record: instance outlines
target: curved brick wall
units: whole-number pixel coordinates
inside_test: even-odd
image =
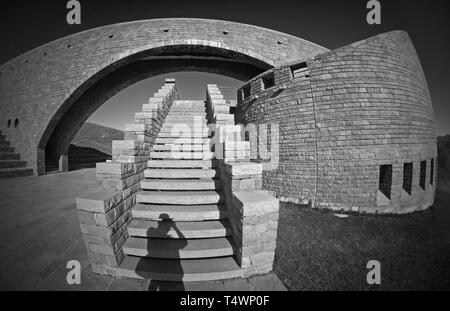
[[[354,43],[348,46],[307,59],[305,63],[298,62],[269,71],[251,80],[238,91],[239,99],[236,118],[239,123],[278,123],[280,128],[279,148],[280,152],[280,164],[276,170],[265,171],[263,177],[264,188],[275,192],[286,200],[305,203],[318,207],[366,212],[401,213],[424,209],[433,205],[436,181],[436,136],[431,99],[421,65],[407,32],[393,31]]]
[[[228,59],[262,69],[278,66],[285,62],[316,55],[328,50],[313,43],[282,33],[254,26],[231,22],[199,19],[157,19],[110,25],[72,35],[52,42],[24,54],[0,66],[0,128],[30,167],[39,173],[44,173],[45,153],[48,141],[64,116],[84,93],[108,75],[142,57],[170,55],[175,56],[180,52],[189,55],[210,55]],[[7,120],[19,118],[19,127],[7,128]],[[73,122],[74,127],[89,115],[84,111],[80,118]],[[178,68],[181,70],[198,68],[194,65]],[[214,65],[201,70],[215,71]],[[57,136],[68,136],[57,133]]]

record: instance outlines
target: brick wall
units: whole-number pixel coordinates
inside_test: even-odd
[[[281,199],[314,206],[339,210],[388,213],[403,213],[426,208],[432,205],[434,198],[436,173],[431,181],[430,166],[433,158],[436,171],[436,136],[432,104],[429,92],[420,62],[409,37],[405,31],[391,31],[308,59],[271,70],[251,80],[238,91],[237,123],[278,123],[280,128],[280,162],[277,169],[264,171],[263,184],[265,189],[275,191]],[[392,177],[389,198],[379,190],[381,165],[392,165]],[[403,164],[413,162],[412,194],[403,191]],[[420,161],[426,161],[425,189],[419,186]],[[262,77],[274,74],[275,85],[265,90]]]

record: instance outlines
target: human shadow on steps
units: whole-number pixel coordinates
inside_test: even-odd
[[[147,257],[142,257],[138,263],[136,269],[136,273],[145,279],[152,278],[145,271],[152,271],[152,274],[159,273],[170,273],[171,276],[170,281],[164,281],[153,279],[150,281],[148,291],[185,291],[183,280],[184,271],[180,261],[180,250],[184,248],[187,244],[185,237],[177,227],[174,221],[171,220],[168,214],[163,213],[159,215],[159,220],[156,228],[149,228],[147,231],[147,248],[149,257],[152,257],[152,253],[161,250],[162,246],[169,246],[164,253],[164,257],[171,257],[169,258],[152,258],[150,263]]]

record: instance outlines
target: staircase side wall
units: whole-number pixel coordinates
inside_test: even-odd
[[[122,246],[128,238],[127,226],[132,219],[131,210],[136,203],[136,196],[140,188],[140,183],[144,177],[144,171],[147,167],[151,148],[166,117],[174,101],[179,98],[174,79],[166,79],[164,86],[150,99],[148,103],[143,105],[143,111],[135,114],[135,123],[125,125],[125,140],[113,141],[113,150],[112,161],[104,163],[97,163],[96,171],[100,186],[96,193],[77,199],[77,208],[84,241],[93,271],[100,274],[115,275],[115,267],[119,266],[124,257]]]
[[[240,267],[244,270],[243,277],[272,272],[276,245],[279,212],[279,201],[268,192],[262,190],[262,163],[250,163],[250,142],[245,140],[244,127],[240,125],[234,125],[234,115],[230,113],[230,107],[234,102],[224,99],[219,88],[215,85],[208,85],[206,102],[208,119],[210,123],[210,129],[214,129],[215,134],[212,140],[215,146],[215,156],[219,161],[220,177],[223,184],[223,190],[228,217],[232,230],[235,257]]]

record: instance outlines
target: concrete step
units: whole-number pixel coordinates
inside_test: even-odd
[[[33,169],[29,168],[3,168],[1,169],[0,170],[0,178],[9,178],[18,177],[29,176],[33,175]]]
[[[0,146],[0,153],[14,153],[15,149],[12,147],[10,147]]]
[[[169,114],[183,114],[187,113],[191,114],[200,114],[205,113],[205,107],[203,106],[201,107],[172,107],[170,110]]]
[[[150,154],[151,159],[194,159],[201,160],[199,159],[208,160],[212,160],[214,156],[213,152],[166,152],[152,151]]]
[[[222,192],[212,191],[208,190],[202,191],[158,191],[142,190],[137,193],[137,203],[163,204],[184,205],[192,205],[215,204],[221,204],[224,200],[224,196]]]
[[[127,228],[128,234],[131,236],[157,238],[184,239],[201,238],[224,237],[231,235],[231,227],[228,220],[198,221],[183,221],[179,222],[167,221],[158,221],[139,219],[133,219]]]
[[[132,256],[125,256],[124,260],[116,270],[118,276],[142,279],[149,279],[163,281],[181,281],[186,282],[209,281],[233,278],[242,277],[244,272],[242,271],[232,256],[218,258],[196,259],[169,259],[143,258]]]
[[[132,208],[132,215],[134,218],[138,218],[150,220],[159,221],[166,219],[174,221],[205,221],[226,219],[227,215],[226,208],[224,205],[213,204],[205,205],[171,205],[157,204],[153,205],[147,204],[138,204]]]
[[[21,168],[26,166],[26,161],[16,160],[0,160],[0,168]]]
[[[167,144],[155,145],[151,148],[155,151],[165,151],[169,152],[173,151],[177,152],[181,151],[185,152],[186,151],[198,151],[209,150],[210,149],[209,144],[204,144],[206,145],[200,144],[194,144],[196,145],[188,144],[182,144],[176,143],[178,144]]]
[[[213,168],[218,166],[218,161],[216,160],[148,160],[147,164],[149,168],[205,168],[203,169],[209,168]]]
[[[183,133],[175,131],[172,134],[172,131],[167,131],[161,132],[161,130],[158,134],[158,138],[183,138],[200,139],[204,139],[209,138],[209,136],[208,131],[200,132],[191,132]]]
[[[190,168],[184,169],[150,169],[146,169],[144,172],[144,178],[166,178],[171,179],[182,178],[180,179],[187,178],[216,178],[220,177],[220,172],[215,169],[194,169]]]
[[[20,159],[20,155],[17,153],[0,153],[0,160],[18,160]]]
[[[192,123],[181,122],[179,123],[166,123],[161,127],[160,132],[168,132],[177,134],[181,133],[182,134],[187,134],[186,136],[191,136],[188,134],[194,133],[203,133],[208,132],[208,128],[206,127],[206,123],[202,124],[202,126],[194,126],[194,125],[193,121]]]
[[[141,189],[148,190],[218,190],[222,189],[222,183],[220,179],[145,179],[141,181]]]
[[[129,237],[125,243],[124,242],[123,250],[125,254],[135,256],[157,258],[177,259],[198,258],[208,258],[230,256],[234,254],[230,239],[225,237],[201,239],[166,239],[139,237]]]
[[[209,138],[200,138],[192,137],[194,138],[189,137],[185,138],[176,138],[168,137],[170,138],[163,137],[159,137],[155,140],[155,144],[175,144],[173,143],[180,144],[186,144],[201,145],[206,144],[204,145],[209,145],[211,141]]]
[[[206,120],[206,117],[204,112],[200,112],[193,115],[187,115],[181,112],[179,113],[174,113],[170,112],[167,116],[166,118],[166,122],[172,120],[184,120],[188,121],[201,120],[203,121]]]

